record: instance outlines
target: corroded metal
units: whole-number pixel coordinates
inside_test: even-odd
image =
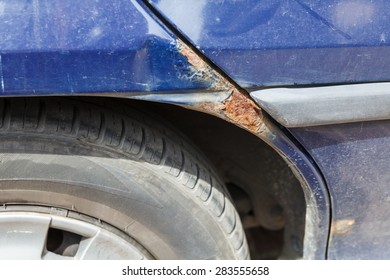
[[[191,66],[193,73],[192,78],[197,79],[208,80],[212,85],[209,90],[224,91],[230,93],[229,97],[221,102],[201,102],[197,104],[192,104],[190,108],[208,113],[222,118],[255,134],[266,132],[267,129],[264,123],[264,120],[261,108],[253,101],[249,94],[237,87],[226,78],[212,68],[202,57],[197,54],[190,48],[179,40],[177,40],[177,48],[182,55],[186,57]]]

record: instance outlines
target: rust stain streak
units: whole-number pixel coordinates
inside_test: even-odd
[[[346,219],[344,220],[338,220],[333,222],[332,224],[331,231],[331,235],[344,235],[348,234],[351,230],[354,224],[355,224],[355,220],[351,219]]]

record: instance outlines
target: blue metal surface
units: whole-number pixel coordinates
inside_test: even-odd
[[[291,129],[292,132],[308,150],[317,163],[325,178],[330,191],[332,208],[332,219],[331,234],[329,242],[328,255],[329,259],[390,259],[390,225],[389,221],[390,205],[390,177],[389,173],[390,167],[390,121],[377,121],[375,122],[366,122],[329,126]]]
[[[133,92],[174,90],[207,88],[211,85],[207,80],[193,79],[191,67],[186,58],[178,53],[176,38],[162,26],[135,0],[102,1],[104,0],[71,1],[3,0],[0,4],[0,91],[3,95],[21,94],[26,95],[32,94],[114,92]]]
[[[390,80],[390,6],[387,0],[361,0],[357,1],[335,0],[250,0],[244,1],[224,0],[218,1],[196,0],[148,0],[155,8],[184,34],[196,46],[209,58],[243,87],[253,87],[278,85],[327,84]]]

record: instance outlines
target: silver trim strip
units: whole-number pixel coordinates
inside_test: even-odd
[[[390,119],[390,83],[370,83],[368,84],[357,84],[333,86],[305,88],[281,88],[265,89],[252,92],[250,94],[259,105],[277,121],[285,127],[303,127],[366,121]]]

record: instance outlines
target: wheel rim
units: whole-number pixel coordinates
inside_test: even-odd
[[[8,211],[0,213],[0,259],[23,259],[27,260],[52,259],[73,259],[77,260],[88,259],[152,259],[151,255],[139,244],[133,239],[123,235],[116,229],[106,224],[100,223],[97,219],[95,224],[89,222],[64,216],[60,216],[55,214],[42,213],[27,211]]]

